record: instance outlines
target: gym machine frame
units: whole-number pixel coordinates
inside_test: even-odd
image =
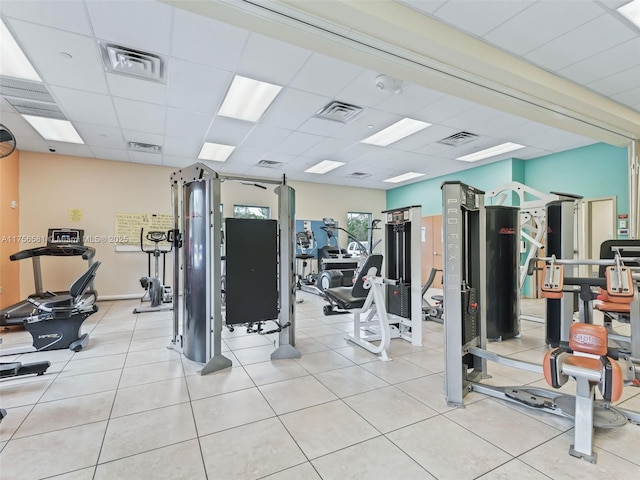
[[[443,198],[444,270],[445,343],[445,397],[448,406],[464,407],[464,395],[473,391],[564,417],[573,418],[570,408],[572,401],[564,401],[568,396],[554,391],[533,387],[497,387],[480,384],[481,379],[488,377],[487,360],[503,365],[543,374],[542,365],[501,356],[486,350],[487,339],[486,334],[486,258],[484,192],[460,182],[446,182],[442,184]],[[640,423],[640,413],[611,407],[608,403],[594,402],[594,426],[613,426],[626,423],[627,419],[635,423]],[[576,415],[576,423],[585,421],[581,415]]]
[[[230,367],[233,362],[223,355],[221,350],[223,321],[222,314],[222,260],[221,247],[222,241],[221,182],[227,180],[267,183],[279,185],[273,190],[278,195],[279,321],[278,346],[271,355],[271,359],[300,358],[301,354],[295,347],[295,292],[294,265],[295,243],[295,190],[286,184],[285,177],[281,180],[221,175],[202,163],[197,163],[172,173],[171,177],[174,229],[170,239],[174,245],[174,291],[178,293],[182,275],[184,282],[182,307],[184,332],[180,333],[180,299],[177,293],[173,297],[173,320],[174,332],[169,347],[182,353],[190,360],[205,364],[199,373],[203,375]]]

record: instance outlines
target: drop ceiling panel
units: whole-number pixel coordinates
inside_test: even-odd
[[[195,139],[202,141],[205,137],[213,119],[213,115],[210,115],[169,107],[166,111],[165,135],[177,137],[182,137],[186,139]]]
[[[334,134],[345,126],[345,124],[335,121],[317,118],[310,118],[300,126],[296,131],[309,133],[326,137],[332,136]]]
[[[348,85],[336,95],[336,98],[347,103],[363,107],[371,107],[381,103],[396,94],[392,91],[383,91],[377,88],[376,83],[376,78],[381,74],[367,69],[362,72]]]
[[[295,155],[301,155],[312,147],[320,142],[324,137],[316,135],[300,132],[294,132],[283,140],[280,144],[273,148],[273,152]]]
[[[163,156],[162,165],[170,167],[176,170],[185,167],[190,166],[197,161],[192,158],[182,156],[178,156],[168,155],[164,154]]]
[[[321,54],[314,53],[290,83],[292,87],[301,90],[327,96],[333,98],[360,74],[365,69]]]
[[[604,95],[611,96],[615,95],[633,88],[640,84],[640,65],[639,65],[588,84],[588,87]]]
[[[43,25],[85,35],[91,35],[92,32],[83,3],[79,2],[70,2],[66,0],[2,0],[2,13],[9,17],[16,18]]]
[[[500,138],[510,138],[511,131],[516,127],[524,125],[529,123],[529,121],[520,117],[513,115],[504,113],[497,117],[480,124],[474,125],[472,133]]]
[[[311,51],[252,32],[247,42],[238,65],[238,74],[278,85],[287,85],[302,67],[311,55]]]
[[[381,147],[360,143],[354,143],[334,154],[331,159],[348,163],[358,159],[368,154],[376,153],[376,152],[384,149]]]
[[[595,2],[582,0],[580,4],[580,8],[576,8],[575,3],[564,1],[539,1],[489,32],[483,36],[485,40],[508,51],[521,55],[526,53],[603,14],[605,10]]]
[[[443,125],[461,130],[472,131],[476,126],[481,125],[498,118],[503,115],[500,111],[488,107],[480,106],[476,106],[468,110],[467,110],[462,113],[447,119],[442,122]]]
[[[402,117],[398,115],[370,108],[365,111],[352,121],[334,134],[334,138],[348,139],[354,142],[358,142],[372,135],[402,119]]]
[[[102,64],[96,43],[93,39],[79,35],[16,20],[9,21],[26,53],[35,64],[42,79],[49,84],[106,94],[108,93]],[[69,59],[61,56],[62,51],[69,54],[73,57]]]
[[[129,162],[130,160],[128,155],[128,151],[123,149],[118,149],[91,145],[90,148],[96,158],[107,160],[112,160]]]
[[[242,144],[251,147],[257,147],[267,149],[272,148],[279,144],[292,133],[292,130],[284,129],[269,125],[257,124],[251,131]]]
[[[207,141],[237,146],[241,144],[242,142],[253,129],[255,127],[255,123],[230,118],[226,117],[216,116],[211,125],[206,136]]]
[[[135,49],[163,55],[170,54],[170,36],[172,20],[172,8],[159,2],[137,1],[111,1],[90,1],[85,3],[87,7],[96,37],[105,40]]]
[[[621,103],[622,104],[627,104],[636,105],[640,104],[640,86],[625,91],[612,96],[612,99]]]
[[[416,111],[415,114],[421,118],[426,120],[430,123],[439,124],[444,124],[446,120],[461,114],[476,107],[476,104],[463,99],[447,96],[445,96],[437,100]]]
[[[13,111],[3,111],[0,117],[0,121],[9,128],[17,139],[18,144],[22,143],[22,138],[33,138],[40,139],[42,138],[37,132],[20,114],[16,113],[11,107],[7,107],[7,110],[11,109]],[[17,148],[22,148],[19,144]]]
[[[125,129],[158,134],[164,133],[165,113],[165,107],[158,105],[126,99],[118,98],[114,98],[114,103],[120,126]]]
[[[202,147],[202,139],[198,139],[172,136],[166,134],[163,138],[163,155],[186,157],[190,158],[193,163],[197,161],[196,159]]]
[[[261,124],[266,124],[292,130],[295,130],[331,100],[329,97],[325,97],[291,88],[285,88],[280,93],[266,112],[261,120]]]
[[[478,36],[484,35],[518,13],[535,3],[534,1],[514,0],[485,0],[481,1],[459,0],[447,2],[433,13],[438,18],[448,23]]]
[[[573,30],[526,54],[525,57],[531,61],[551,70],[559,70],[601,52],[632,39],[638,35],[632,29],[627,27],[609,15],[603,15]],[[607,32],[607,35],[602,35],[601,32]]]
[[[203,64],[229,71],[234,71],[249,35],[248,31],[215,20],[178,9],[174,13],[174,27],[172,55],[191,62]]]
[[[160,105],[164,105],[167,100],[167,86],[161,83],[143,80],[127,76],[106,73],[107,84],[111,93],[114,97],[126,98]],[[166,66],[171,69],[171,60]]]
[[[52,86],[50,90],[60,107],[67,116],[75,121],[80,122],[113,127],[118,127],[118,121],[111,97],[107,95],[100,94],[62,87]]]
[[[264,156],[270,151],[265,148],[250,147],[242,145],[235,149],[230,157],[227,161],[228,163],[237,164],[249,165],[253,165],[257,163],[264,158]]]
[[[305,154],[306,155],[312,158],[321,159],[330,159],[339,152],[351,144],[351,141],[342,139],[329,138],[325,138],[317,144],[310,148]]]
[[[74,126],[86,144],[92,147],[95,146],[106,147],[118,149],[126,149],[126,144],[122,132],[119,128],[108,127],[78,122],[74,122]]]
[[[579,62],[559,71],[560,74],[572,80],[585,83],[589,83],[636,66],[640,57],[640,37],[623,43]]]
[[[173,58],[171,62],[168,75],[168,95],[167,102],[169,106],[204,113],[215,114],[220,106],[233,77],[230,72]]]
[[[133,142],[150,144],[155,145],[163,146],[163,136],[158,134],[133,130],[123,130],[123,135],[126,142]],[[144,153],[149,153],[147,152],[141,152]]]
[[[47,141],[47,152],[50,147],[55,148],[57,155],[68,155],[73,156],[93,158],[93,153],[88,145],[77,144],[62,142],[55,142]]]
[[[427,13],[432,13],[446,3],[446,0],[398,0],[398,2],[403,4],[416,10]]]
[[[440,99],[444,98],[444,94],[436,91],[412,84],[404,84],[402,93],[392,95],[377,105],[376,109],[405,116],[409,116],[413,113],[421,109],[427,105],[435,102]]]

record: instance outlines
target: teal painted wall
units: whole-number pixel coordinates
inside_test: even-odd
[[[580,195],[587,199],[613,196],[618,197],[616,201],[618,213],[628,213],[629,204],[628,185],[628,155],[627,148],[611,146],[604,144],[598,144],[524,161],[525,181],[526,185],[543,192],[549,192],[553,191]]]
[[[518,181],[544,193],[554,191],[580,195],[585,198],[616,197],[618,213],[628,213],[628,154],[626,148],[607,145],[602,143],[528,160],[510,159],[388,190],[386,196],[388,209],[412,205],[422,205],[422,216],[442,214],[441,185],[444,181],[458,180],[486,191],[491,190],[510,181]]]

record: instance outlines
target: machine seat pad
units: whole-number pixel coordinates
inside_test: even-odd
[[[618,303],[599,300],[594,303],[595,308],[600,311],[622,313],[630,313],[630,305],[625,303]]]
[[[565,358],[564,363],[570,365],[591,370],[598,371],[602,370],[602,365],[600,359],[596,358],[579,356],[575,355],[570,355]]]
[[[329,296],[334,301],[343,309],[348,310],[360,308],[364,305],[367,297],[354,297],[352,294],[352,287],[342,286],[340,287],[333,287],[324,290],[325,295]]]

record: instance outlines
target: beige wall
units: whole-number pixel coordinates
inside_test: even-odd
[[[114,214],[119,213],[146,213],[171,214],[171,193],[169,177],[176,168],[27,152],[21,152],[20,157],[20,232],[26,235],[45,235],[49,227],[63,227],[84,228],[86,236],[109,236],[114,234]],[[361,189],[297,182],[290,182],[296,192],[296,217],[300,219],[319,220],[330,215],[346,226],[347,211],[363,211],[378,214],[385,208],[386,196],[383,190]],[[96,258],[103,263],[97,275],[96,286],[101,296],[143,295],[138,279],[147,273],[147,256],[139,252],[116,252],[114,243],[99,244],[87,244],[96,248]],[[277,196],[273,193],[274,185],[266,184],[266,190],[235,182],[227,181],[222,184],[222,201],[224,205],[224,216],[232,216],[233,204],[252,204],[270,207],[274,218],[277,211]],[[43,259],[43,285],[50,290],[66,290],[72,281],[84,271],[86,265],[81,259],[51,258]],[[21,261],[21,295],[25,296],[33,292],[31,265]],[[69,209],[82,209],[82,219],[76,223],[69,220]],[[172,284],[169,267],[167,283]],[[341,241],[345,246],[347,241],[343,234]],[[166,259],[170,265],[173,260],[170,256]],[[22,249],[36,245],[21,245]]]
[[[20,249],[17,241],[20,235],[19,224],[19,209],[20,205],[18,189],[19,169],[19,152],[15,151],[11,155],[0,160],[0,308],[4,308],[17,302],[21,299],[19,286],[20,270],[19,262],[11,262],[9,256]],[[14,207],[11,202],[16,202]]]

